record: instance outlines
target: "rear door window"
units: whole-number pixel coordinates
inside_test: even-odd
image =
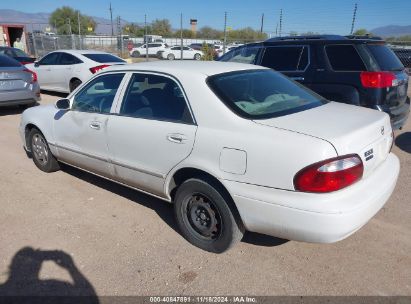
[[[71,65],[80,63],[83,62],[74,56],[70,54],[66,53],[61,53],[59,60],[60,65]]]
[[[110,54],[81,54],[91,60],[100,63],[119,62],[124,63],[125,61],[118,57],[114,56]]]
[[[387,47],[387,46],[379,44],[369,44],[367,47],[377,62],[379,66],[382,71],[394,71],[403,70],[404,66],[403,65],[399,59],[392,50]]]
[[[365,71],[367,70],[364,63],[361,58],[359,54],[353,45],[329,45],[325,47],[325,48],[328,59],[332,69],[335,71]]]
[[[271,68],[278,71],[304,71],[307,67],[309,63],[309,54],[307,46],[281,46],[277,47],[269,47],[265,50],[261,65],[265,67]]]

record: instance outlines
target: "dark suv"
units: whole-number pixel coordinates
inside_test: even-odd
[[[218,61],[226,61],[247,63],[259,65],[274,69],[303,84],[327,99],[350,104],[367,107],[389,113],[394,130],[402,127],[407,119],[410,109],[409,99],[407,95],[408,83],[408,76],[405,72],[404,67],[395,54],[388,48],[383,40],[375,38],[350,36],[324,35],[317,36],[297,36],[274,38],[263,42],[247,44],[239,47],[222,56]]]

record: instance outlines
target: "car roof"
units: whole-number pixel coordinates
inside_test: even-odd
[[[60,49],[62,50],[57,50],[52,52],[64,52],[69,53],[74,55],[91,54],[112,54],[107,52],[92,50],[76,50]]]
[[[247,64],[230,62],[204,61],[155,61],[151,62],[147,62],[123,65],[116,65],[106,68],[105,71],[130,70],[140,71],[142,70],[165,73],[173,75],[176,74],[183,75],[188,73],[206,76],[210,76],[229,72],[245,70],[267,69],[267,68],[259,66]]]

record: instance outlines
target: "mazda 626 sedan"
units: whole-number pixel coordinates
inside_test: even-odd
[[[181,232],[188,241],[201,248],[213,252],[223,252],[242,238],[245,230],[301,241],[327,243],[344,239],[364,225],[382,208],[394,189],[399,172],[399,159],[390,152],[393,140],[389,116],[379,111],[328,101],[271,69],[236,63],[206,62],[178,62],[172,61],[134,64],[107,68],[79,87],[66,99],[58,100],[55,105],[40,106],[23,111],[20,132],[25,148],[32,153],[34,162],[40,170],[51,172],[59,169],[59,163],[65,163],[150,194],[174,204],[175,214]]]

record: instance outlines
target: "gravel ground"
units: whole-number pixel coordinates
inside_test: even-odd
[[[55,293],[110,295],[382,295],[411,295],[411,131],[411,119],[402,131],[396,132],[396,146],[392,149],[401,161],[401,172],[396,189],[386,206],[362,229],[347,239],[334,244],[321,245],[279,240],[275,238],[249,233],[240,244],[226,253],[219,255],[208,253],[194,247],[184,240],[177,230],[171,206],[159,200],[71,168],[50,174],[39,171],[24,152],[17,131],[22,110],[16,108],[0,109],[0,150],[1,162],[0,187],[0,293],[32,293],[52,287]],[[58,99],[59,95],[43,94],[41,104],[51,103]]]

